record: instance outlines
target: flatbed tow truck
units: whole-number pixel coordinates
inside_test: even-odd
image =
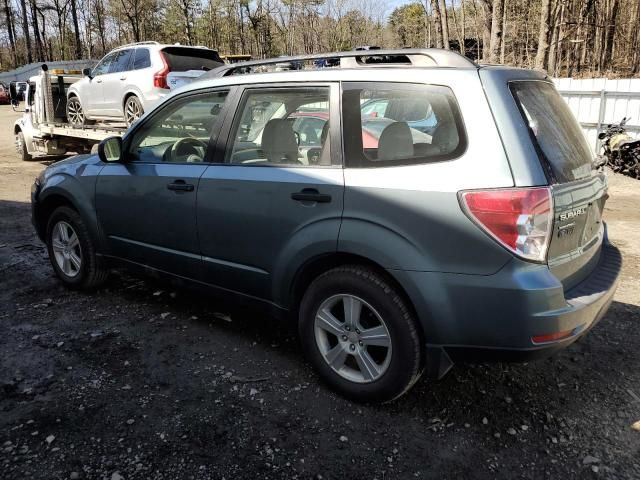
[[[56,70],[49,72],[47,66],[43,65],[40,74],[30,78],[28,88],[25,93],[24,104],[24,115],[14,123],[16,148],[22,160],[30,160],[35,157],[61,156],[73,153],[89,153],[102,140],[110,136],[123,135],[127,126],[123,123],[87,125],[72,125],[66,121],[66,94],[69,86],[83,77],[79,74]]]

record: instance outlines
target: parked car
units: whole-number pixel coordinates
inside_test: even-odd
[[[217,52],[208,48],[160,44],[156,42],[141,42],[120,47],[110,52],[92,69],[83,70],[85,77],[76,83],[69,89],[66,109],[68,122],[77,125],[89,124],[97,120],[124,120],[129,126],[168,93],[167,75],[172,71],[209,70],[224,64]]]
[[[6,105],[11,103],[11,99],[8,90],[4,85],[0,84],[0,104]]]
[[[236,66],[222,67],[174,93],[120,137],[104,139],[95,155],[80,156],[49,166],[37,179],[32,192],[33,222],[40,238],[46,243],[54,272],[67,287],[88,289],[100,286],[113,266],[139,268],[191,282],[227,298],[262,306],[272,313],[297,320],[303,350],[322,378],[339,393],[359,401],[389,401],[408,391],[425,370],[431,378],[441,378],[457,360],[527,360],[546,356],[567,346],[586,333],[604,315],[614,295],[621,267],[620,251],[609,243],[602,212],[608,194],[605,173],[592,168],[592,155],[579,126],[549,78],[541,72],[497,66],[480,66],[450,51],[428,50],[375,51],[388,58],[406,54],[407,61],[344,68],[234,75]],[[372,118],[361,111],[364,100],[375,98],[406,106],[411,98],[429,105],[436,123],[431,134],[411,130],[412,110],[396,109],[392,118]],[[306,136],[300,125],[313,116],[328,118],[328,124],[317,123]],[[305,162],[301,148],[320,148],[316,162]],[[375,142],[366,143],[368,123],[381,127]],[[326,56],[340,58],[354,53],[342,52]],[[282,59],[269,59],[264,64],[282,63]]]

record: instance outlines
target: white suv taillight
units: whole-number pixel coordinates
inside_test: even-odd
[[[167,81],[167,76],[171,71],[171,70],[167,63],[163,52],[160,52],[159,55],[163,65],[162,69],[154,74],[153,81],[154,87],[158,88],[167,89],[169,88]]]
[[[466,191],[460,193],[461,204],[468,216],[492,237],[517,255],[528,260],[539,262],[545,262],[552,231],[553,211],[553,205],[550,187],[534,187],[532,188],[514,188]]]

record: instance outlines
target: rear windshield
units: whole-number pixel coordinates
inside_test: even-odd
[[[576,180],[590,175],[593,155],[587,143],[580,126],[567,105],[552,84],[540,81],[513,81],[510,86],[532,135],[556,181],[561,183]]]
[[[213,50],[201,48],[177,47],[167,47],[162,50],[169,67],[173,71],[204,70],[210,70],[223,65],[223,63],[217,52]]]

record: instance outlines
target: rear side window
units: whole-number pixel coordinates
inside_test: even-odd
[[[210,70],[223,65],[223,63],[217,52],[213,50],[201,48],[177,47],[167,47],[162,50],[165,60],[172,71],[205,70]]]
[[[418,84],[378,83],[343,83],[343,116],[346,162],[346,167],[376,167],[425,163],[453,159],[462,154],[467,146],[462,119],[452,91],[448,87]]]
[[[114,73],[128,71],[133,51],[132,49],[127,49],[115,52],[109,69],[109,73]]]
[[[145,48],[136,48],[134,58],[132,69],[134,70],[146,68],[150,67],[151,65],[149,50]]]
[[[590,175],[593,156],[580,127],[565,101],[561,97],[552,84],[540,81],[515,81],[510,83],[510,87],[519,105],[520,109],[543,160],[557,182],[561,183],[576,180]]]

